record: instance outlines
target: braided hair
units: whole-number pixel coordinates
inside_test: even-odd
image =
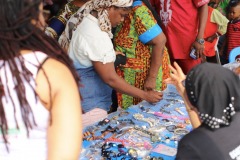
[[[55,59],[61,62],[67,66],[78,84],[79,79],[73,66],[72,62],[68,56],[55,40],[49,37],[35,25],[31,23],[33,19],[37,21],[40,13],[39,7],[43,0],[0,0],[0,60],[9,63],[10,70],[12,73],[15,87],[21,109],[21,113],[24,124],[27,130],[27,134],[29,134],[29,129],[31,129],[33,125],[37,125],[34,122],[34,117],[31,109],[26,97],[24,83],[25,80],[30,86],[30,80],[33,78],[31,72],[25,67],[23,59],[20,52],[22,50],[40,51],[48,55],[49,58]],[[2,100],[5,94],[4,87],[2,82],[2,78],[0,76],[0,126],[5,145],[8,151],[7,142],[7,137],[8,125],[6,117]],[[50,119],[51,117],[51,112],[52,100],[50,95]],[[19,70],[16,62],[16,58],[20,63],[20,67],[18,67],[23,69]],[[19,129],[15,114],[16,127]],[[34,91],[36,99],[37,95],[33,87],[32,88]],[[48,83],[50,92],[51,92],[51,87]],[[33,117],[33,122],[29,119]],[[15,105],[13,102],[14,109],[15,111]],[[44,69],[40,66],[44,73]],[[8,88],[5,92],[9,92]],[[45,75],[48,81],[48,78],[45,73]]]

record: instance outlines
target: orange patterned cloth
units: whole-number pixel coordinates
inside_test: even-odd
[[[152,39],[161,33],[162,31],[152,29],[159,27],[150,10],[143,4],[134,6],[131,12],[125,19],[122,25],[117,28],[114,37],[114,41],[115,49],[124,53],[126,53],[127,59],[126,65],[117,68],[117,72],[119,76],[123,78],[130,84],[138,88],[143,89],[144,87],[144,83],[147,77],[149,70],[151,61],[152,47],[151,45],[144,44],[141,40],[141,36],[149,32],[149,33],[146,37],[153,36]],[[158,60],[162,61],[162,65],[159,70],[156,82],[156,90],[163,90],[166,88],[166,84],[162,81],[170,76],[170,70],[168,66],[170,63],[168,52],[166,47],[163,52],[163,58]],[[117,93],[119,106],[125,109],[132,105],[135,105],[142,101],[142,99],[129,96],[121,93]]]

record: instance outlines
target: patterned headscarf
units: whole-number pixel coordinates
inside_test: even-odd
[[[225,126],[229,125],[235,113],[240,111],[240,81],[237,75],[231,71],[217,64],[207,63],[203,63],[192,69],[188,74],[185,82],[186,90],[189,100],[194,107],[196,107],[199,113],[199,116],[203,123],[210,127],[210,128],[215,129]]]
[[[101,30],[107,32],[110,38],[114,37],[113,36],[111,32],[111,25],[106,8],[113,6],[120,7],[131,7],[132,5],[133,0],[89,0],[91,1],[85,3],[70,19],[67,24],[65,30],[59,39],[59,42],[62,47],[66,49],[68,49],[69,44],[71,40],[73,34],[77,27],[82,21],[84,17],[90,14],[90,12],[94,10],[98,12],[98,19]]]

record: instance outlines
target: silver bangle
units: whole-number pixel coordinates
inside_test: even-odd
[[[190,132],[186,129],[182,128],[178,128],[174,130],[174,134],[179,135],[185,135],[189,133]]]

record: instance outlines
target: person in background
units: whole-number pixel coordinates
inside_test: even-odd
[[[240,79],[240,65],[234,69],[233,72],[239,76]],[[239,63],[239,62],[238,61],[238,63]]]
[[[73,0],[64,5],[64,6],[57,14],[57,15],[49,19],[48,25],[45,29],[45,33],[51,37],[57,40],[64,30],[67,22],[73,14],[77,12],[79,8],[85,4],[88,0]]]
[[[228,63],[223,65],[223,67],[230,69],[232,71],[238,75],[240,79],[240,55],[238,55],[235,57],[235,61],[233,62]]]
[[[226,7],[227,7],[230,0],[210,0],[209,4],[208,5],[215,9],[217,9],[222,15],[226,16]]]
[[[113,36],[111,31],[112,27],[115,27],[122,22],[131,9],[132,4],[132,0],[120,0],[116,1],[108,0],[91,0],[84,5],[79,12],[72,16],[68,22],[67,26],[60,38],[60,43],[63,48],[68,48],[68,54],[73,61],[76,69],[81,78],[82,87],[80,88],[80,92],[83,99],[82,106],[85,113],[83,116],[83,125],[86,126],[94,123],[107,116],[107,111],[109,111],[112,103],[111,96],[112,92],[112,88],[125,94],[140,98],[152,103],[158,102],[162,97],[162,93],[154,91],[144,91],[130,85],[117,75],[114,66],[114,62],[116,58],[116,54],[111,39]]]
[[[167,41],[166,46],[169,52],[171,63],[175,61],[180,65],[183,70],[185,74],[192,68],[196,65],[202,63],[200,58],[203,53],[204,49],[204,33],[207,19],[208,11],[207,7],[209,0],[186,0],[182,1],[176,0],[149,0],[159,15],[162,21],[162,25],[161,26],[165,35],[166,35]],[[190,52],[194,47],[195,51],[196,59],[190,58]]]
[[[238,76],[230,70],[225,68],[220,65],[211,63],[203,63],[193,68],[188,74],[186,78],[184,78],[181,68],[175,63],[175,68],[171,68],[173,72],[169,81],[176,85],[181,94],[184,98],[184,100],[187,105],[187,109],[188,113],[196,116],[197,115],[200,120],[196,126],[197,119],[195,119],[195,125],[194,129],[180,140],[176,157],[176,160],[186,160],[190,159],[209,160],[218,159],[216,160],[237,159],[240,155],[239,151],[240,143],[240,135],[238,134],[240,131],[239,125],[240,121],[240,81]],[[181,80],[185,80],[185,87],[184,87]]]
[[[216,54],[216,46],[218,41],[218,37],[226,33],[228,21],[228,19],[224,16],[217,10],[209,6],[208,7],[208,15],[207,22],[204,34],[205,43],[204,46],[205,46],[204,51],[204,55],[206,56],[206,60],[209,62],[217,63]]]
[[[227,18],[227,8],[229,1],[230,0],[210,0],[209,4],[208,5],[213,8],[219,11],[224,16]],[[217,47],[218,51],[220,51],[225,40],[226,36],[226,34],[225,34],[218,36],[218,42]],[[226,46],[224,49],[224,52],[219,54],[220,58],[220,61],[222,65],[228,63],[228,61],[226,59],[226,53],[225,55]]]
[[[43,4],[41,0],[0,0],[0,109],[1,113],[0,117],[0,133],[1,137],[0,142],[0,158],[6,160],[11,159],[22,159],[26,160],[41,159],[55,160],[66,159],[77,160],[81,151],[82,135],[81,103],[78,88],[78,76],[74,70],[72,62],[56,41],[49,37],[40,29],[45,25],[45,21],[43,17]]]
[[[50,17],[51,17],[55,16],[58,12],[67,2],[67,0],[43,0],[44,4],[44,11],[48,11],[48,17],[45,18],[48,18],[44,20],[47,22],[48,22]]]
[[[227,10],[229,21],[227,29],[226,37],[225,42],[224,42],[220,51],[221,54],[224,54],[224,47],[227,46],[227,51],[226,58],[228,61],[228,57],[230,53],[230,51],[236,47],[239,47],[240,45],[240,10],[240,0],[233,0],[235,1],[230,1],[228,6],[228,10]]]
[[[145,90],[156,90],[161,91],[165,89],[167,85],[162,81],[169,77],[170,71],[168,65],[170,62],[167,50],[164,50],[166,38],[159,25],[161,21],[147,0],[135,0],[131,11],[125,18],[123,23],[117,27],[114,37],[114,42],[115,50],[125,53],[127,57],[127,61],[126,64],[118,67],[117,70],[118,75],[123,78],[127,82],[132,85],[140,89]],[[122,108],[127,109],[130,105],[135,105],[142,101],[139,97],[132,97],[118,92],[118,105]]]

